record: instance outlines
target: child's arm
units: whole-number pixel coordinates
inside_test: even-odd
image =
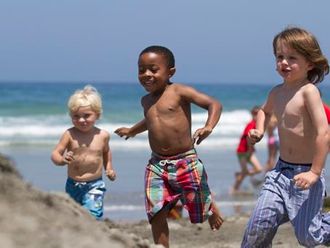
[[[221,103],[214,99],[210,97],[210,101],[207,108],[208,112],[208,117],[204,127],[196,130],[193,136],[194,140],[198,139],[197,140],[196,144],[198,145],[199,144],[206,138],[210,135],[214,128],[217,124],[220,118],[221,113],[222,111],[222,107]]]
[[[119,128],[115,130],[115,133],[121,137],[125,137],[126,140],[131,137],[133,137],[137,134],[141,133],[147,130],[147,127],[145,119],[143,119],[130,128],[124,127]]]
[[[215,99],[205,94],[198,91],[191,87],[177,84],[177,88],[178,88],[177,92],[187,101],[193,103],[202,108],[206,109],[208,112],[208,117],[204,127],[196,130],[193,136],[194,141],[198,141],[195,143],[199,144],[206,138],[209,136],[219,121],[222,110],[222,104]]]
[[[62,165],[69,164],[74,160],[72,151],[65,152],[67,149],[69,145],[70,139],[69,131],[66,131],[62,136],[59,142],[54,149],[51,156],[51,160],[52,160],[54,164],[58,165]]]
[[[253,145],[258,142],[263,138],[265,131],[273,112],[273,106],[274,90],[272,90],[269,95],[265,103],[260,109],[258,112],[256,119],[256,127],[255,129],[251,129],[248,133],[248,137],[247,138],[249,143]]]
[[[264,136],[266,123],[267,115],[264,110],[264,109],[265,104],[263,107],[261,107],[257,114],[256,121],[256,127],[255,129],[251,129],[248,133],[247,140],[248,140],[248,144],[254,145],[254,144],[259,142],[263,137]]]
[[[294,178],[297,186],[306,189],[313,185],[318,179],[321,174],[324,167],[325,162],[329,147],[328,141],[329,137],[328,130],[328,125],[320,96],[317,88],[312,85],[306,89],[304,97],[305,99],[305,105],[309,114],[314,127],[316,132],[315,141],[310,140],[315,143],[314,153],[311,170],[307,172],[298,174]]]
[[[114,181],[116,178],[116,173],[113,168],[112,163],[112,155],[111,150],[109,145],[110,137],[109,133],[107,131],[106,133],[105,142],[105,146],[103,150],[103,163],[106,175],[112,181]]]

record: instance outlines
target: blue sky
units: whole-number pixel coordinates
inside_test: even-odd
[[[147,46],[157,44],[170,48],[175,53],[177,73],[172,80],[177,82],[220,83],[277,83],[280,79],[275,70],[274,59],[272,52],[272,40],[274,35],[289,25],[300,26],[312,32],[318,39],[325,55],[330,59],[330,37],[329,33],[330,17],[329,13],[330,1],[326,0],[315,1],[305,0],[278,0],[274,1],[256,0],[233,0],[229,1],[217,0],[169,0],[163,1],[141,0],[130,1],[120,0],[58,0],[54,1],[40,0],[0,0],[0,31],[1,35],[0,58],[0,81],[44,81],[111,82],[137,82],[137,58],[140,51]]]

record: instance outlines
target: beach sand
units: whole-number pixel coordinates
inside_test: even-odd
[[[96,246],[100,248],[105,247],[120,248],[141,247],[160,247],[153,244],[151,235],[150,226],[147,221],[132,223],[115,222],[107,219],[103,221],[96,221],[83,209],[64,193],[54,193],[42,191],[25,182],[12,164],[2,157],[0,157],[0,241],[1,247],[10,248],[31,248],[92,247]],[[248,217],[248,215],[236,217],[227,217],[224,224],[219,231],[212,232],[207,223],[194,225],[189,223],[188,219],[174,220],[169,221],[170,231],[170,243],[172,248],[180,248],[187,247],[192,248],[239,247]],[[274,240],[273,247],[299,247],[290,224],[286,224],[281,226]]]
[[[207,222],[200,224],[191,224],[187,219],[175,220],[169,220],[170,238],[170,247],[175,248],[239,248],[241,241],[248,218],[247,216],[241,216],[243,217],[226,218],[222,227],[217,231],[211,231]],[[300,247],[294,235],[292,227],[288,224],[281,226],[273,242],[273,247],[285,248]],[[147,221],[143,221],[133,224],[121,225],[117,226],[121,229],[128,231],[144,239],[148,239],[152,243],[152,239],[150,226]]]

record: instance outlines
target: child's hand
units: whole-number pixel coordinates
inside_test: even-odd
[[[206,127],[198,129],[197,129],[194,134],[193,137],[193,143],[195,143],[195,141],[197,145],[198,145],[206,138],[211,134],[212,130],[212,128]],[[197,142],[196,141],[197,138]]]
[[[259,130],[255,129],[251,129],[248,134],[247,139],[249,143],[253,145],[258,142],[263,138],[263,135]]]
[[[134,135],[131,135],[130,132],[130,128],[122,127],[117,129],[116,128],[115,132],[118,136],[123,137],[125,137],[125,141],[126,140],[131,137],[134,137]]]
[[[109,180],[114,181],[116,178],[116,174],[114,170],[106,170],[106,174],[109,179]]]
[[[72,151],[69,151],[65,153],[63,157],[63,161],[65,164],[69,164],[74,161],[74,155]]]
[[[316,174],[311,171],[307,171],[309,172],[304,172],[297,175],[293,178],[296,186],[302,189],[307,189],[311,187],[319,178],[319,175]]]

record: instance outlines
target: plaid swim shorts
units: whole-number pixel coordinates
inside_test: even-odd
[[[198,158],[195,149],[193,149],[186,152],[175,156],[167,157],[161,156],[153,153],[145,172],[145,205],[147,214],[149,221],[161,210],[165,208],[169,210],[173,207],[179,199],[188,211],[191,223],[202,223],[209,217],[208,213],[211,207],[212,197],[207,181],[207,175],[202,163]]]

